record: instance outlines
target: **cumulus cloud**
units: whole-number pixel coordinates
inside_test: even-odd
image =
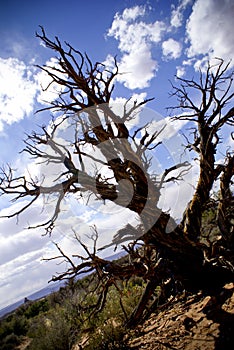
[[[159,200],[159,206],[164,210],[169,212],[171,216],[175,218],[175,220],[181,220],[183,216],[184,211],[187,205],[192,198],[197,181],[198,180],[199,170],[198,164],[194,160],[190,161],[190,165],[191,167],[188,173],[183,175],[183,180],[177,183],[171,182],[165,184],[162,190],[162,194]],[[177,176],[181,169],[175,171],[170,173],[170,176]]]
[[[193,1],[191,0],[180,0],[178,6],[179,7],[175,7],[175,5],[172,5],[171,22],[170,22],[172,27],[178,28],[182,26],[183,22],[183,15],[184,11],[188,5]]]
[[[181,56],[182,46],[179,42],[171,38],[162,43],[162,48],[164,57],[167,59],[175,59],[180,57]]]
[[[5,59],[0,57],[0,102],[1,106],[0,115],[0,131],[4,130],[4,124],[8,124],[10,125],[16,122],[19,122],[26,117],[30,116],[37,108],[36,103],[47,104],[57,98],[60,91],[55,84],[51,84],[51,79],[47,73],[43,71],[37,71],[31,63],[27,64],[17,58],[12,58],[12,57]],[[52,67],[56,67],[57,61],[53,57],[45,64]]]
[[[118,81],[122,83],[130,89],[134,89],[138,88],[140,89],[144,88],[148,86],[149,82],[155,75],[155,73],[158,67],[156,61],[153,60],[150,52],[146,46],[140,46],[138,52],[132,51],[128,54],[123,55],[122,59],[119,65],[119,70],[122,74],[118,77]]]
[[[2,131],[5,123],[10,124],[22,120],[25,116],[29,116],[33,112],[34,106],[34,99],[36,94],[38,90],[38,85],[34,80],[32,75],[34,70],[32,66],[27,66],[24,62],[19,60],[16,58],[10,58],[6,59],[0,58],[0,102],[1,106],[0,115],[0,131]]]
[[[48,75],[48,73],[42,70],[35,75],[35,80],[38,86],[39,92],[37,96],[37,101],[41,104],[49,105],[51,102],[57,99],[61,91],[62,91],[66,88],[60,86],[60,88],[57,83],[52,82],[52,78]],[[45,66],[49,68],[50,71],[54,73],[53,68],[55,68],[59,69],[59,67],[57,59],[52,57],[45,64]],[[56,73],[58,77],[62,77],[62,74],[57,71]]]
[[[166,30],[164,22],[156,21],[152,23],[147,23],[139,19],[145,15],[146,10],[144,6],[136,6],[134,7],[125,9],[122,14],[118,13],[115,16],[112,25],[107,34],[107,36],[115,38],[119,43],[118,47],[122,55],[121,61],[119,63],[119,71],[121,73],[117,79],[130,89],[143,88],[148,86],[151,79],[154,77],[158,67],[157,61],[153,59],[151,51],[152,46],[160,42],[164,31]]]
[[[207,55],[210,60],[213,57],[219,57],[229,61],[233,56],[234,49],[233,32],[233,22],[234,4],[232,0],[226,0],[222,1],[216,0],[206,0],[208,1],[197,0],[194,5],[190,16],[187,22],[186,31],[187,29],[187,38],[189,42],[188,57],[195,57],[199,55]]]
[[[183,77],[185,75],[186,71],[185,67],[181,66],[177,66],[176,69],[176,76],[179,78]]]

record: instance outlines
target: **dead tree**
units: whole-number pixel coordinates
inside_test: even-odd
[[[173,86],[174,94],[178,100],[178,104],[177,108],[181,109],[186,113],[181,116],[174,117],[175,119],[182,120],[192,120],[195,124],[195,130],[193,136],[193,140],[186,146],[198,153],[199,159],[200,173],[198,182],[194,196],[185,213],[184,219],[182,223],[184,232],[194,241],[199,240],[201,223],[201,215],[205,204],[208,200],[212,189],[215,182],[221,173],[229,173],[226,183],[228,191],[233,173],[233,153],[227,154],[227,165],[215,165],[215,157],[218,145],[221,141],[220,131],[225,124],[233,125],[234,107],[227,108],[234,95],[231,91],[232,86],[233,72],[227,74],[229,64],[225,65],[223,60],[219,59],[216,66],[209,65],[204,76],[200,72],[200,81],[177,78],[181,83],[180,87]],[[197,104],[190,98],[189,93],[191,89],[199,94],[199,101]],[[221,181],[221,188],[223,182],[224,178]]]
[[[220,132],[224,125],[233,125],[234,107],[229,108],[228,104],[233,100],[232,84],[233,74],[221,59],[215,66],[208,65],[205,73],[200,72],[199,80],[178,78],[181,86],[174,86],[172,95],[178,98],[178,112],[175,119],[192,121],[194,125],[193,140],[188,139],[187,148],[196,152],[199,160],[200,172],[193,198],[185,209],[183,218],[178,225],[168,213],[162,211],[158,206],[161,191],[164,183],[176,178],[167,176],[176,169],[189,170],[187,163],[179,163],[164,172],[159,182],[149,172],[150,160],[147,156],[147,150],[156,149],[161,142],[157,142],[159,131],[150,136],[145,126],[131,133],[125,125],[147,101],[130,104],[126,102],[122,116],[115,113],[110,104],[115,78],[118,73],[117,62],[113,71],[108,71],[102,63],[92,63],[88,56],[75,49],[66,42],[64,47],[57,37],[54,42],[48,38],[43,28],[41,34],[37,34],[38,38],[58,55],[56,66],[47,66],[39,67],[51,77],[51,82],[63,87],[59,97],[43,110],[54,110],[61,113],[62,117],[56,119],[48,128],[42,126],[42,133],[31,133],[25,141],[25,151],[43,163],[63,164],[63,171],[50,187],[33,179],[29,182],[24,176],[15,177],[12,168],[3,168],[0,187],[4,194],[15,195],[14,201],[24,198],[29,200],[22,208],[7,217],[18,216],[41,196],[56,194],[57,198],[52,216],[46,221],[37,226],[45,227],[46,233],[51,234],[61,210],[61,204],[66,195],[71,194],[82,196],[86,193],[95,195],[97,199],[113,201],[120,206],[126,207],[140,216],[141,221],[138,227],[127,226],[116,233],[112,243],[118,245],[131,240],[136,243],[123,247],[131,256],[130,266],[120,266],[111,264],[113,278],[128,278],[133,275],[142,275],[148,282],[146,290],[133,314],[128,321],[129,326],[136,324],[142,316],[146,304],[150,299],[156,286],[160,285],[163,290],[171,291],[165,281],[170,281],[171,290],[177,280],[187,289],[205,289],[219,287],[225,282],[233,279],[234,263],[233,244],[234,240],[232,211],[233,205],[233,194],[231,187],[233,172],[233,153],[229,151],[223,163],[216,164],[216,153],[221,142]],[[222,238],[216,242],[216,249],[201,242],[201,219],[212,190],[218,179],[220,183],[220,200],[217,216]],[[60,250],[62,257],[70,263],[71,268],[53,279],[72,278],[84,271],[96,270],[101,280],[105,280],[103,270],[107,262],[98,257],[98,252],[91,254],[87,251],[87,260],[76,264]],[[64,122],[74,127],[74,139],[70,148],[56,140],[56,133]],[[106,168],[111,172],[110,178],[98,172],[98,165],[95,175],[90,175],[87,165],[90,160]],[[87,147],[97,148],[103,157],[99,157],[94,153],[87,152]],[[137,253],[138,242],[144,242],[143,256]],[[197,102],[190,96],[190,90],[198,92]],[[129,183],[132,191],[131,201],[128,201]],[[106,286],[103,290],[108,291],[109,281]],[[181,171],[176,177],[181,177]],[[105,294],[101,300],[105,301]]]

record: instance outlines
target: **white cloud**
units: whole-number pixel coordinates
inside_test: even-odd
[[[146,87],[149,85],[149,81],[154,77],[157,69],[157,63],[152,58],[151,53],[145,45],[145,47],[141,46],[137,51],[132,51],[128,54],[123,55],[122,59],[119,65],[119,70],[121,74],[119,75],[118,80],[119,82],[124,83],[124,85],[130,89],[134,89],[138,88],[141,89]]]
[[[162,130],[162,131],[156,140],[156,142],[162,141],[164,142],[169,140],[169,139],[178,135],[179,130],[180,130],[189,122],[186,120],[172,120],[172,118],[168,116],[163,119],[160,120],[152,121],[147,130],[151,134],[152,134],[156,131]],[[175,141],[175,139],[172,140]]]
[[[187,6],[188,5],[193,1],[191,0],[180,0],[179,4],[177,8],[173,5],[171,17],[171,22],[170,22],[172,27],[178,28],[182,26],[183,20],[183,13]]]
[[[164,185],[161,194],[159,202],[159,207],[166,211],[168,211],[173,218],[177,219],[181,218],[184,210],[194,191],[194,187],[193,186],[197,178],[197,167],[194,163],[190,152],[185,152],[184,146],[184,140],[180,132],[185,128],[189,121],[185,120],[173,120],[169,117],[154,119],[147,128],[148,133],[151,135],[155,132],[160,132],[154,143],[163,142],[155,152],[150,152],[152,167],[152,171],[158,176],[158,180],[167,168],[186,161],[193,166],[190,170],[188,174],[184,177],[184,181],[170,182]],[[180,168],[168,174],[168,179],[172,176],[177,176],[184,168]]]
[[[23,257],[19,261],[13,260],[6,264],[0,266],[0,270],[1,276],[4,276],[3,283],[1,283],[0,294],[0,309],[17,301],[45,287],[55,271],[60,270],[60,271],[65,267],[63,266],[58,267],[55,262],[42,262],[41,259],[42,251],[35,252],[28,254]],[[53,288],[53,284],[51,284],[51,288]]]
[[[4,59],[0,57],[0,103],[1,107],[0,114],[0,132],[2,132],[4,128],[4,124],[12,124],[20,121],[26,117],[31,115],[37,109],[36,102],[43,104],[47,104],[57,98],[59,93],[58,88],[55,84],[51,84],[51,79],[47,73],[43,71],[37,71],[34,66],[30,63],[28,65],[24,62],[16,58],[9,57],[11,58]],[[57,65],[56,59],[52,58],[45,64],[52,67]],[[44,89],[49,86],[49,88],[44,91]]]
[[[45,71],[41,70],[35,76],[35,81],[37,82],[40,93],[37,96],[37,101],[42,104],[49,105],[50,103],[58,98],[60,92],[64,90],[65,88],[60,86],[56,83],[53,83],[51,78]],[[45,63],[46,68],[52,67],[50,68],[59,68],[58,61],[57,59],[52,57],[52,58]],[[57,71],[56,73],[58,77],[62,77],[62,74]],[[51,71],[53,73],[54,73],[52,69]]]
[[[4,307],[40,289],[45,286],[47,282],[51,277],[56,268],[54,263],[48,264],[40,262],[44,255],[54,249],[54,254],[56,254],[54,247],[51,248],[50,237],[42,237],[43,229],[27,230],[28,221],[35,222],[37,217],[41,214],[41,207],[34,205],[26,212],[20,216],[18,224],[16,226],[16,218],[6,219],[1,218],[0,223],[0,243],[1,247],[0,268],[1,283],[0,294],[0,308]],[[18,210],[21,204],[17,203],[8,208],[3,209],[0,213],[0,215],[5,215]]]
[[[184,76],[186,72],[186,71],[185,67],[181,66],[177,66],[176,69],[177,69],[176,74],[176,76],[180,78]]]
[[[159,201],[159,205],[163,210],[168,211],[173,218],[177,220],[181,220],[183,216],[184,211],[187,205],[192,198],[195,189],[196,183],[198,178],[199,170],[198,164],[190,160],[191,168],[188,173],[183,176],[183,181],[178,181],[177,183],[173,182],[169,182],[163,187],[162,194]],[[179,170],[170,173],[168,177],[178,175],[181,169],[177,169]]]
[[[162,43],[162,45],[163,55],[164,55],[166,59],[175,59],[180,57],[181,56],[182,46],[179,42],[171,38]]]
[[[163,33],[166,29],[164,23],[156,20],[154,23],[148,23],[138,20],[145,15],[145,7],[141,6],[136,6],[132,8],[125,9],[122,14],[117,13],[114,18],[112,25],[107,34],[110,37],[114,37],[119,43],[118,47],[123,56],[119,64],[119,71],[121,74],[116,78],[127,87],[131,89],[147,87],[151,79],[154,77],[158,67],[157,61],[152,58],[151,50],[153,45],[160,42]]]
[[[11,124],[18,121],[22,120],[25,116],[29,116],[33,112],[34,108],[34,99],[36,94],[38,90],[38,87],[32,77],[34,71],[33,67],[27,66],[24,62],[19,60],[16,58],[10,58],[6,59],[0,58],[0,102],[1,106],[0,115],[0,131],[4,130],[3,129],[4,123]]]
[[[186,73],[189,68],[189,66],[190,68],[193,64],[195,69],[196,70],[195,66],[197,61],[199,60],[195,61],[197,60],[193,58],[189,58],[191,59],[183,60],[181,65],[176,67],[176,71],[177,71],[176,75],[179,77],[183,77]],[[206,62],[207,64],[207,61]]]
[[[16,218],[6,219],[1,218],[0,223],[0,243],[1,247],[0,266],[1,285],[0,292],[0,308],[12,303],[46,286],[47,283],[55,272],[63,270],[65,266],[57,266],[57,261],[48,262],[48,263],[42,261],[42,258],[45,258],[58,255],[57,248],[50,242],[53,240],[59,243],[63,246],[63,242],[66,238],[71,241],[69,253],[74,253],[74,241],[71,240],[71,227],[75,220],[67,220],[63,219],[53,233],[52,237],[40,235],[44,233],[44,228],[33,229],[29,230],[24,228],[29,224],[34,224],[38,222],[44,222],[47,218],[48,210],[41,211],[42,201],[32,206],[24,213],[20,215],[18,224],[16,226]],[[2,210],[0,215],[5,215],[19,210],[20,204],[16,203],[10,207]]]
[[[136,6],[132,8],[126,8],[123,12],[122,18],[127,21],[131,20],[135,20],[137,17],[142,16],[145,14],[145,7],[141,6]],[[118,14],[115,16],[118,17]]]
[[[139,103],[143,102],[146,98],[147,97],[147,93],[145,92],[141,92],[143,93],[136,93],[132,94],[131,98],[129,99],[122,97],[111,98],[110,103],[110,105],[113,110],[116,114],[122,118],[124,115],[125,108],[127,107],[127,111],[131,108],[133,107],[135,102]],[[131,122],[131,120],[128,121]],[[135,121],[134,124],[135,126]]]
[[[197,0],[193,7],[192,13],[188,19],[186,28],[187,30],[187,37],[190,44],[188,51],[188,57],[194,57],[198,55],[208,55],[209,60],[213,57],[219,57],[229,61],[233,56],[234,49],[233,32],[233,24],[234,2],[231,0],[218,1],[220,0],[209,0],[205,1],[201,0]]]

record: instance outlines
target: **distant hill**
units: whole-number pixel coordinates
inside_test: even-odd
[[[34,293],[26,297],[29,300],[35,300],[40,299],[50,294],[59,290],[61,286],[63,286],[65,282],[57,282]],[[15,303],[8,306],[0,310],[0,318],[16,309],[26,301],[23,298]]]

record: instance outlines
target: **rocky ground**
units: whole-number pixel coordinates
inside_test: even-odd
[[[177,350],[181,349],[186,350],[228,350],[234,349],[234,284],[231,283],[224,286],[223,290],[215,296],[198,294],[189,296],[183,295],[176,299],[172,300],[166,305],[156,314],[152,314],[146,322],[127,335],[128,343],[131,349],[161,350],[172,349]]]

